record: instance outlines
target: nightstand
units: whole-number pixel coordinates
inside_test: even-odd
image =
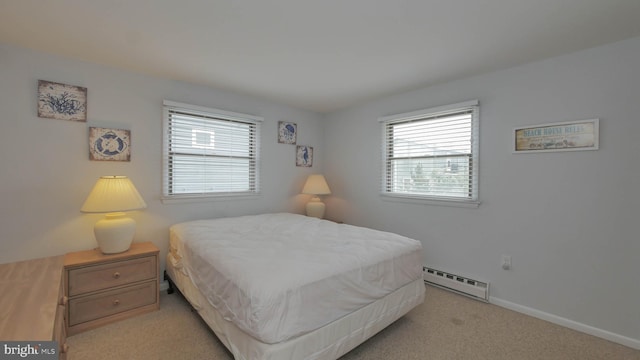
[[[134,316],[159,309],[159,249],[151,242],[132,244],[130,249],[125,252],[117,254],[104,254],[98,249],[69,253],[64,256],[64,267],[65,293],[68,298],[67,329],[67,335],[71,335]]]

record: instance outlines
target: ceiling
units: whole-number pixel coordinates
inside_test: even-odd
[[[331,112],[368,100],[550,57],[640,35],[640,0],[222,0],[0,0],[0,42],[165,78],[184,81],[268,99],[299,108],[321,113]]]

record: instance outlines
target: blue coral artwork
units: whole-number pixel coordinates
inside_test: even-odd
[[[313,161],[313,147],[301,145],[298,145],[296,149],[296,166],[303,167],[312,167]]]
[[[297,132],[297,124],[290,122],[278,121],[278,142],[285,144],[296,144]]]
[[[130,161],[131,152],[130,150],[131,142],[130,130],[89,127],[89,136],[90,160],[99,161]]]
[[[38,117],[82,122],[86,122],[87,118],[87,88],[41,80],[38,80]]]

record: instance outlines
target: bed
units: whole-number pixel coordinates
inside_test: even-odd
[[[419,241],[391,233],[288,213],[266,214],[185,222],[170,226],[170,247],[167,255],[166,272],[172,287],[176,286],[237,360],[268,359],[336,359],[362,343],[424,301],[425,289],[422,274],[422,247]]]

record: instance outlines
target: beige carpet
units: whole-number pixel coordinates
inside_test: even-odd
[[[436,360],[595,360],[640,360],[640,351],[636,350],[495,306],[483,303],[433,287],[427,287],[427,299],[424,303],[372,338],[341,358],[341,360],[401,360],[405,359]],[[133,318],[67,338],[70,349],[68,360],[129,359],[133,360],[156,359],[209,359],[232,360],[231,356],[179,293],[168,295],[162,292],[160,311]]]

